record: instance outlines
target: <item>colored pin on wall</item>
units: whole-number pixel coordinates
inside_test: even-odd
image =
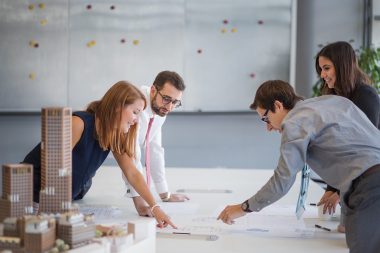
[[[38,48],[39,47],[39,43],[38,43],[34,40],[30,40],[29,42],[29,46],[34,48]]]
[[[133,40],[133,43],[135,46],[139,45],[140,41],[138,40]]]
[[[30,73],[29,73],[28,77],[30,78],[28,79],[35,80],[36,76],[37,75],[33,72],[32,72]]]
[[[41,21],[40,19],[40,24],[41,26],[45,26],[47,23],[47,19],[42,19]]]
[[[94,40],[92,40],[85,45],[89,48],[90,48],[96,45],[96,41]]]

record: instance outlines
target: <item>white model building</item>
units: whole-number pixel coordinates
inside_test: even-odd
[[[156,223],[154,219],[148,218],[141,218],[141,219],[134,221],[128,223],[128,234],[118,237],[117,236],[113,237],[104,237],[97,239],[97,242],[69,251],[69,253],[85,253],[89,252],[94,253],[155,253],[156,243]],[[139,238],[139,240],[135,240],[131,243],[132,237]]]

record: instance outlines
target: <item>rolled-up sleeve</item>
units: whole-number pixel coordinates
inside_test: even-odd
[[[309,134],[301,127],[296,124],[284,124],[283,128],[280,151],[280,156],[277,167],[274,172],[273,176],[268,181],[259,191],[248,200],[250,209],[253,211],[257,212],[269,205],[277,201],[287,193],[295,182],[297,173],[302,170],[306,160],[306,152],[310,141]]]

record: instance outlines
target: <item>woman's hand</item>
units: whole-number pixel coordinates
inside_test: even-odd
[[[177,228],[171,221],[169,216],[165,214],[159,206],[154,206],[151,211],[157,222],[157,227],[162,228],[166,227],[169,225],[174,228],[177,229]]]
[[[317,205],[317,206],[324,205],[323,208],[323,213],[325,214],[327,210],[329,214],[331,214],[335,213],[336,207],[340,200],[340,198],[337,192],[330,191],[326,191]]]

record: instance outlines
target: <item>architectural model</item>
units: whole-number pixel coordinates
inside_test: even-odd
[[[2,196],[0,200],[0,222],[2,222],[5,218],[10,217],[18,217],[29,214],[33,214],[33,166],[29,164],[6,164],[2,166],[2,176],[3,174],[2,183]]]
[[[41,151],[41,188],[38,215],[33,215],[38,210],[33,210],[33,166],[29,164],[9,164],[3,165],[3,193],[0,202],[0,219],[2,231],[0,229],[0,252],[25,253],[31,253],[60,252],[56,246],[64,241],[65,252],[78,253],[125,253],[155,253],[155,219],[143,219],[128,223],[128,231],[99,238],[95,238],[96,226],[92,215],[84,215],[72,206],[72,168],[71,125],[72,113],[70,108],[55,108],[42,108]],[[66,246],[71,249],[68,252]]]
[[[72,149],[71,145],[72,139],[72,112],[70,108],[43,108],[41,112],[41,185],[39,209],[39,213],[61,213],[70,211],[71,207],[72,191]]]

